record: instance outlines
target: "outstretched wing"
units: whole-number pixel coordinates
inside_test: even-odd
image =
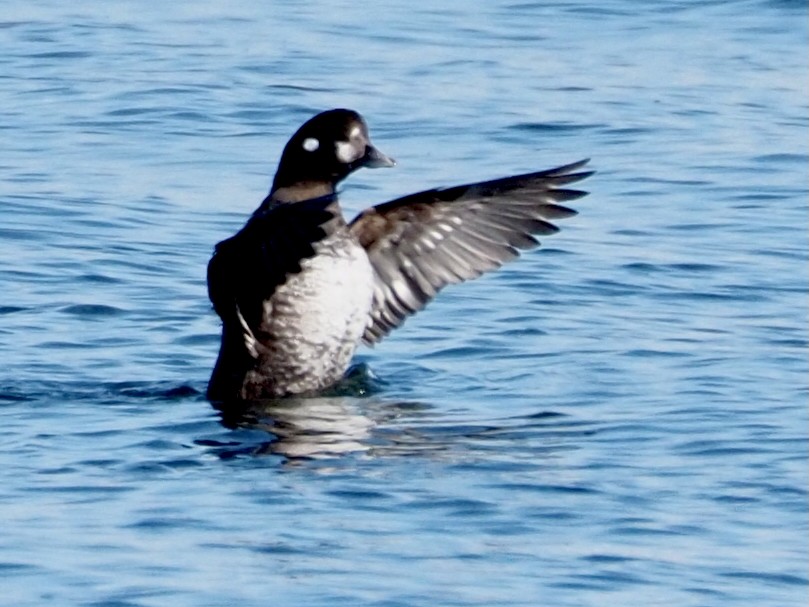
[[[532,236],[551,234],[559,230],[550,221],[576,215],[575,211],[559,204],[583,197],[587,192],[562,187],[592,175],[592,171],[579,171],[588,159],[553,169],[484,182],[420,192],[367,209],[353,220],[349,227],[367,252],[375,271],[376,280],[372,311],[363,339],[369,345],[379,341],[411,315],[421,309],[446,285],[473,279],[518,256],[518,249],[531,249],[540,243]]]
[[[239,323],[239,313],[251,328],[260,325],[264,301],[272,295],[277,287],[285,282],[288,276],[301,271],[301,261],[314,255],[314,245],[325,236],[327,223],[335,218],[335,212],[328,207],[335,202],[335,197],[331,196],[297,203],[282,204],[257,212],[236,235],[217,244],[214,254],[209,262],[207,276],[209,297],[215,310],[225,323]]]

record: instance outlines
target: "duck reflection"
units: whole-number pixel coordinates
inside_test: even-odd
[[[592,431],[588,424],[562,413],[546,410],[537,402],[538,409],[532,413],[469,419],[465,414],[461,421],[429,404],[386,397],[382,394],[381,383],[361,364],[332,392],[310,397],[289,397],[281,399],[212,403],[226,431],[223,435],[197,440],[198,444],[212,448],[219,458],[226,459],[271,455],[282,456],[288,465],[307,460],[337,458],[358,454],[376,457],[426,456],[431,457],[466,457],[471,453],[536,436],[540,446],[534,446],[538,454],[549,455],[564,447],[571,437],[585,436]]]
[[[367,451],[371,448],[370,439],[376,422],[360,410],[358,405],[360,400],[356,397],[338,396],[320,396],[257,401],[239,404],[215,405],[220,411],[223,425],[227,428],[257,430],[272,435],[272,439],[252,448],[252,453],[268,453],[280,455],[291,459],[306,458],[327,458]]]
[[[232,402],[212,402],[213,407],[218,410],[225,429],[243,431],[237,439],[216,445],[219,456],[224,458],[245,455],[276,454],[291,460],[329,458],[390,448],[389,442],[398,443],[384,428],[391,419],[414,416],[431,408],[420,403],[393,401],[376,396],[381,390],[383,384],[363,362],[351,368],[344,379],[330,391],[316,396]]]
[[[540,410],[530,414],[461,421],[438,414],[433,406],[411,401],[400,401],[373,396],[322,395],[308,398],[303,397],[214,405],[219,410],[222,425],[228,430],[225,439],[199,440],[198,444],[213,448],[218,457],[225,459],[271,455],[282,456],[288,465],[307,460],[337,458],[356,454],[380,457],[424,456],[434,458],[466,458],[472,453],[479,453],[492,448],[500,449],[517,442],[536,441],[532,448],[538,457],[548,457],[570,449],[570,442],[593,434],[591,424],[554,411]]]

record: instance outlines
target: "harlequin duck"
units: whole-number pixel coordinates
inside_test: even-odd
[[[335,108],[312,117],[294,134],[285,147],[269,194],[238,233],[218,244],[208,266],[208,295],[223,324],[220,352],[208,388],[208,398],[214,401],[250,400],[316,393],[340,380],[360,343],[372,346],[422,308],[446,285],[473,279],[539,244],[533,235],[546,235],[559,231],[550,221],[573,216],[576,212],[560,204],[584,196],[587,192],[563,187],[593,174],[582,170],[586,160],[547,170],[465,185],[421,191],[365,210],[347,224],[338,203],[336,185],[359,167],[391,167],[396,163],[371,144],[366,123],[356,111]]]

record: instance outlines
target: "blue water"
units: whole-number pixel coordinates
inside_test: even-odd
[[[0,19],[0,165],[3,177],[0,214],[0,589],[8,605],[165,606],[404,606],[805,605],[809,594],[807,512],[807,169],[809,157],[807,6],[804,0],[482,2],[439,8],[433,2],[160,2],[42,1],[9,6]],[[447,292],[377,348],[362,351],[354,379],[337,395],[222,417],[202,397],[218,346],[218,322],[206,298],[205,266],[215,243],[237,230],[265,193],[286,138],[316,110],[353,106],[367,116],[376,145],[399,160],[397,169],[356,173],[344,187],[348,213],[415,190],[540,169],[590,156],[597,172],[563,231],[500,272]]]

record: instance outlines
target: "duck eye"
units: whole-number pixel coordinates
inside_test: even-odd
[[[319,140],[315,138],[310,137],[303,140],[302,148],[308,152],[313,152],[317,150],[320,146]]]

